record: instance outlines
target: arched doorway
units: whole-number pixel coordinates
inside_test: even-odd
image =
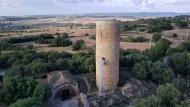
[[[74,97],[75,95],[76,97],[76,93],[75,90],[71,87],[64,87],[62,88],[56,93],[54,98],[57,99],[57,98],[61,100],[62,101],[68,100]]]

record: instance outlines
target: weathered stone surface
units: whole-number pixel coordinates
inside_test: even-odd
[[[96,80],[97,86],[100,86],[101,82],[100,76],[101,74],[101,63],[100,65],[101,58],[105,58],[106,64],[104,65],[103,82],[103,89],[106,91],[110,91],[116,88],[119,80],[119,60],[120,38],[119,34],[120,32],[119,22],[115,20],[105,20],[103,21],[97,21],[96,26]]]
[[[128,98],[130,99],[137,98],[143,98],[154,94],[155,91],[157,86],[152,82],[150,81],[141,81],[143,80],[139,81],[141,80],[132,79],[130,82],[125,84],[126,85],[122,87],[122,94]]]

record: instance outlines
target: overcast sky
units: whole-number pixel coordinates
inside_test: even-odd
[[[190,12],[190,0],[0,0],[0,15],[3,16],[27,15],[31,15],[52,14],[61,14],[80,13],[97,13],[118,12]]]

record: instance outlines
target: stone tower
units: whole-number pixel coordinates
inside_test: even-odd
[[[120,41],[120,35],[119,37],[120,32],[119,21],[113,20],[103,20],[101,21],[97,21],[96,24],[96,81],[97,87],[105,92],[108,92],[114,90],[117,86],[119,79],[119,59]]]

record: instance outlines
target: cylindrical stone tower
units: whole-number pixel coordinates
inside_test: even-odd
[[[114,90],[117,86],[119,79],[119,59],[120,41],[120,35],[119,37],[120,32],[119,21],[113,20],[105,20],[101,21],[97,21],[96,24],[96,79],[97,87],[103,86],[103,91],[108,92]],[[104,62],[103,66],[102,64],[102,59]]]

